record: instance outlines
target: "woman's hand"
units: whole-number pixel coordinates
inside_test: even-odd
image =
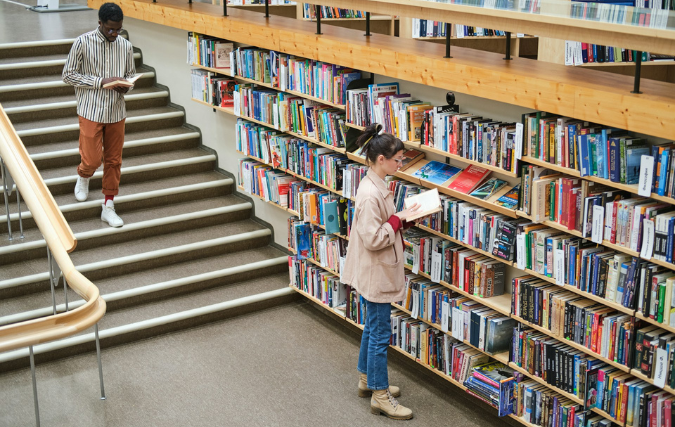
[[[408,208],[394,214],[397,216],[403,221],[412,216],[418,213],[421,206],[419,203],[415,203]]]

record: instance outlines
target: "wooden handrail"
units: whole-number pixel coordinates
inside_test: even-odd
[[[68,253],[76,248],[76,240],[72,231],[34,164],[1,105],[0,106],[0,156],[4,161],[35,221],[44,238],[68,285],[87,302],[80,307],[64,313],[0,327],[0,352],[12,350],[58,339],[73,335],[94,325],[102,318],[106,310],[106,302],[101,298],[98,288],[76,269]]]

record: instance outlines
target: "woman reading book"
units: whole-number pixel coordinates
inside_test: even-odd
[[[395,212],[394,198],[384,180],[386,176],[395,174],[403,162],[404,146],[400,140],[391,134],[384,133],[381,124],[369,125],[357,140],[370,168],[358,189],[348,251],[342,276],[343,282],[354,287],[365,300],[366,316],[357,369],[361,373],[357,392],[361,398],[371,396],[371,411],[375,414],[383,414],[391,418],[404,420],[412,418],[412,411],[397,402],[396,397],[400,396],[400,388],[388,385],[387,352],[391,334],[390,317],[391,303],[403,300],[405,288],[402,229],[412,226],[404,220],[416,214],[420,206],[415,204],[400,212]]]

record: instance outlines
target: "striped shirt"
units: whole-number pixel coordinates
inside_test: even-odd
[[[131,42],[120,36],[113,42],[109,42],[98,29],[79,36],[74,42],[63,70],[62,78],[65,83],[75,86],[75,90],[77,102],[77,114],[91,121],[102,123],[116,123],[126,117],[124,94],[101,87],[103,78],[116,77],[131,78],[136,74]]]

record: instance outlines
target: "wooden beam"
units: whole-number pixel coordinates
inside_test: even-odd
[[[534,14],[505,10],[419,0],[383,0],[312,0],[315,4],[416,18],[509,31],[513,33],[522,33],[557,39],[586,42],[664,54],[675,55],[675,31],[671,30],[584,20],[569,17],[570,13],[570,3],[543,4],[542,8],[547,7],[547,14]],[[631,12],[627,12],[627,22],[630,22]]]
[[[445,46],[375,34],[370,37],[363,37],[362,31],[326,26],[322,29],[325,34],[316,36],[314,23],[279,17],[267,20],[259,13],[233,9],[226,19],[219,7],[204,3],[189,3],[176,0],[118,0],[126,16],[189,31],[194,31],[212,36],[336,64],[391,77],[532,109],[545,111],[645,134],[671,139],[675,133],[675,84],[643,80],[641,88],[643,95],[632,94],[633,81],[631,77],[519,58],[508,61],[502,61],[503,54],[492,53],[453,47],[453,60],[443,59]],[[98,8],[106,0],[88,0],[89,7]]]

